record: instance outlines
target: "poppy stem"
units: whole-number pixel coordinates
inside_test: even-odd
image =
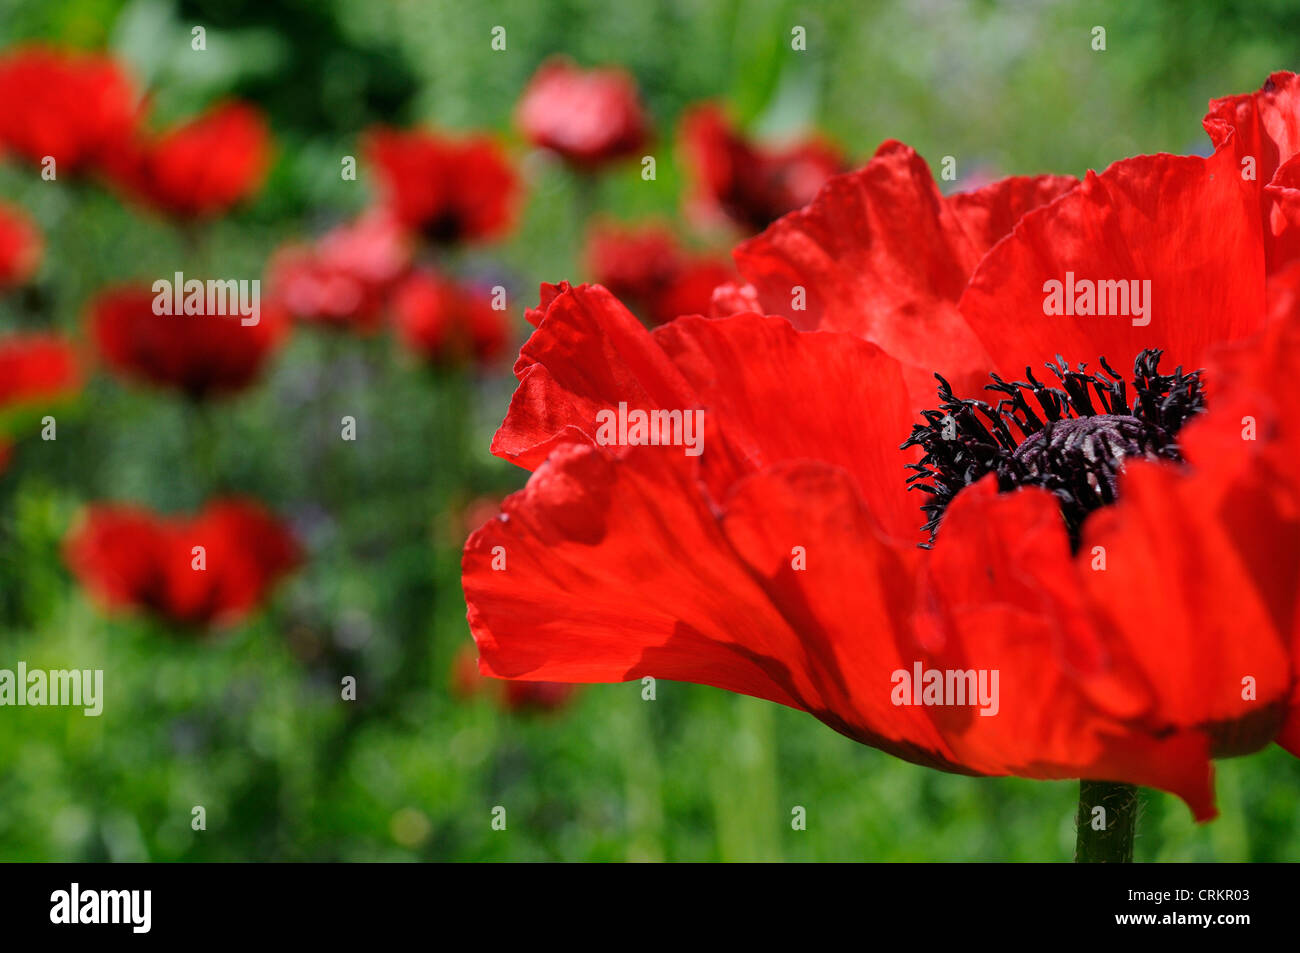
[[[574,197],[573,207],[574,211],[575,247],[581,251],[585,239],[586,230],[599,209],[598,192],[599,178],[591,172],[573,171],[570,176],[573,185]]]
[[[1075,863],[1132,863],[1138,803],[1137,789],[1134,785],[1100,781],[1081,780],[1078,808],[1076,819],[1077,834]]]
[[[190,454],[202,489],[200,503],[220,487],[218,460],[218,435],[211,407],[204,399],[196,397],[188,402],[188,428],[190,432]]]

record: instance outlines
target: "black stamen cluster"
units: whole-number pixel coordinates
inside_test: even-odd
[[[1185,422],[1204,408],[1202,371],[1184,374],[1181,365],[1168,375],[1158,372],[1162,350],[1147,349],[1135,358],[1130,402],[1128,384],[1101,358],[1102,373],[1087,373],[1083,362],[1072,371],[1060,355],[1047,365],[1060,386],[1046,386],[1026,367],[1027,381],[1006,382],[995,373],[985,389],[1004,395],[996,404],[955,397],[948,382],[937,373],[939,409],[922,411],[926,424],[916,424],[900,450],[919,445],[925,452],[920,462],[906,466],[914,472],[906,482],[929,496],[922,508],[931,546],[946,508],[958,491],[993,472],[1002,492],[1022,486],[1041,486],[1056,495],[1073,545],[1077,548],[1081,526],[1088,513],[1115,500],[1117,479],[1127,457],[1181,460],[1175,438]]]

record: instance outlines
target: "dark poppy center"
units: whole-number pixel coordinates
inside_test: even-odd
[[[996,374],[984,389],[1003,396],[995,403],[955,396],[946,380],[937,373],[939,408],[921,412],[926,422],[915,426],[901,448],[920,446],[925,453],[906,482],[928,496],[921,508],[927,517],[928,547],[934,542],[946,508],[959,491],[989,474],[995,474],[1000,492],[1023,486],[1041,486],[1057,498],[1073,547],[1078,548],[1081,526],[1088,514],[1117,498],[1118,478],[1128,459],[1182,460],[1176,437],[1186,421],[1205,408],[1201,370],[1184,375],[1181,366],[1168,375],[1158,371],[1162,352],[1149,348],[1136,357],[1131,383],[1117,375],[1103,357],[1100,361],[1102,372],[1089,373],[1082,362],[1073,371],[1061,357],[1046,365],[1060,386],[1047,386],[1026,367],[1026,381],[1005,381]]]
[[[453,209],[447,209],[439,212],[436,216],[426,223],[422,230],[427,239],[434,244],[445,245],[454,243],[462,237],[464,228],[461,216]]]

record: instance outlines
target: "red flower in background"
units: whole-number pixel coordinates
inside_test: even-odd
[[[135,127],[138,109],[137,96],[123,70],[108,57],[90,54],[68,53],[34,45],[9,51],[0,61],[0,144],[31,162],[41,164],[48,155],[56,159],[56,175],[79,173],[124,146]]]
[[[830,177],[844,170],[845,162],[837,150],[823,141],[812,139],[781,148],[767,148],[750,142],[730,127],[720,108],[710,103],[691,108],[682,120],[681,139],[695,182],[692,210],[705,221],[725,217],[747,232],[757,232],[783,215],[808,203]]]
[[[24,333],[0,337],[0,413],[16,405],[62,399],[76,392],[81,386],[79,363],[72,345],[57,335],[45,333]]]
[[[611,161],[636,155],[646,143],[648,123],[633,79],[625,70],[614,68],[582,69],[563,57],[545,62],[533,76],[523,93],[517,109],[517,122],[524,135],[535,145],[552,150],[577,167],[589,170]]]
[[[39,265],[43,249],[43,241],[40,233],[24,212],[12,206],[0,205],[0,290],[23,284],[33,275]]]
[[[505,681],[485,677],[480,673],[477,652],[473,644],[467,644],[455,655],[451,671],[452,694],[463,701],[485,695],[504,710],[514,712],[549,712],[561,709],[570,703],[577,691],[577,686],[569,683],[532,681]]]
[[[669,230],[659,225],[623,226],[607,223],[594,226],[588,234],[585,255],[588,269],[597,281],[634,308],[650,323],[660,324],[684,314],[710,314],[712,294],[716,286],[736,279],[735,270],[724,260],[706,255],[695,255],[682,248]]]
[[[429,132],[376,129],[367,136],[366,152],[375,167],[384,206],[402,225],[438,243],[479,241],[499,237],[510,227],[519,190],[519,181],[499,147],[485,136],[458,140],[445,138]]]
[[[133,143],[107,164],[112,176],[128,194],[163,213],[179,218],[204,218],[223,214],[238,202],[255,194],[263,184],[270,160],[270,136],[264,119],[254,107],[238,103],[227,103],[215,107],[193,119],[149,140]]]
[[[508,339],[509,328],[505,313],[492,307],[491,297],[485,290],[460,284],[426,270],[411,273],[395,290],[392,303],[393,318],[398,336],[405,346],[429,364],[440,366],[459,364],[468,361],[487,364],[502,354]]]
[[[367,333],[375,330],[383,323],[384,311],[392,287],[410,266],[411,252],[407,234],[388,215],[371,213],[353,222],[336,227],[312,245],[296,244],[283,247],[272,258],[267,271],[269,292],[292,316],[304,322]]]
[[[710,315],[714,290],[735,278],[735,269],[726,260],[709,256],[699,256],[687,260],[652,302],[650,315],[653,323],[662,324],[684,315]]]
[[[25,333],[0,337],[0,473],[6,468],[12,456],[11,437],[23,429],[32,415],[52,404],[68,399],[78,392],[82,384],[80,365],[72,345],[59,336],[45,333]]]
[[[101,292],[90,305],[90,333],[101,357],[112,370],[128,379],[174,388],[195,401],[241,390],[255,381],[270,356],[282,342],[288,327],[287,315],[272,301],[262,302],[258,323],[244,326],[239,315],[197,314],[157,315],[153,310],[155,295],[148,289],[133,285],[120,285]]]
[[[620,298],[641,302],[652,300],[671,282],[681,268],[684,255],[674,235],[667,227],[659,225],[623,226],[611,223],[598,223],[588,230],[585,253],[587,268],[596,280]]]
[[[714,320],[683,318],[649,332],[602,288],[552,286],[514,369],[520,385],[491,449],[536,473],[466,545],[462,575],[483,672],[503,678],[582,682],[658,677],[699,682],[804,709],[847,736],[915,762],[962,773],[1131,782],[1177,792],[1201,820],[1214,815],[1211,759],[1251,752],[1273,741],[1300,755],[1300,610],[1294,581],[1300,573],[1300,434],[1285,390],[1300,368],[1299,270],[1290,268],[1266,287],[1259,195],[1225,138],[1213,157],[1138,156],[1078,183],[1053,177],[1011,179],[942,200],[925,165],[906,147],[888,143],[864,170],[831,180],[815,201],[737,251],[752,291],[732,291],[798,323],[748,312]],[[675,446],[609,446],[598,438],[597,413],[620,406],[704,413],[703,455]],[[1150,281],[1143,313],[1046,313],[1046,285],[1069,275],[1081,281]],[[899,701],[897,674],[921,671],[999,673],[997,713],[971,703],[930,706],[910,692]],[[1061,365],[1045,386],[1031,375],[1058,354],[1096,368]],[[939,398],[921,386],[922,370],[945,375]],[[790,308],[793,286],[807,289],[807,311]],[[921,502],[937,535],[917,534]],[[511,555],[507,572],[491,567],[499,546]],[[1242,439],[1245,418],[1257,423],[1258,439]]]
[[[84,587],[106,608],[140,608],[177,625],[226,626],[242,620],[260,604],[274,584],[300,562],[300,549],[288,529],[272,514],[254,501],[233,498],[214,501],[192,518],[163,516],[134,505],[94,504],[65,542],[66,563]],[[203,568],[196,568],[201,554]]]

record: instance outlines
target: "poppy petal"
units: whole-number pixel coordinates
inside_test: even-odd
[[[777,221],[766,232],[736,248],[735,256],[740,272],[755,288],[765,311],[785,315],[801,328],[844,331],[871,341],[909,367],[918,407],[931,404],[934,391],[933,371],[942,368],[956,386],[981,383],[975,379],[986,369],[982,348],[955,308],[980,259],[1026,211],[1056,198],[1078,185],[1075,179],[1059,176],[1008,179],[966,195],[942,198],[925,161],[912,148],[893,141],[883,144],[865,168],[831,179],[809,206]]]
[[[728,487],[745,474],[789,459],[820,459],[852,472],[873,514],[891,536],[911,540],[921,519],[919,505],[905,494],[905,457],[896,448],[910,430],[909,405],[900,366],[876,347],[846,335],[797,332],[785,319],[746,314],[720,319],[683,317],[649,333],[607,290],[584,286],[555,298],[538,330],[523,347],[515,370],[521,382],[493,445],[493,452],[528,468],[536,467],[559,443],[595,443],[598,413],[626,403],[630,409],[704,410],[703,476],[715,499],[722,499]]]
[[[997,713],[987,717],[969,708],[932,708],[959,761],[985,773],[1045,778],[1083,778],[1142,784],[1178,793],[1201,820],[1214,815],[1208,740],[1197,731],[1162,725],[1160,731],[1148,729],[1139,719],[1152,702],[1152,689],[1128,658],[1126,644],[1102,635],[1077,586],[1058,505],[1050,493],[1032,488],[999,495],[991,477],[959,493],[948,510],[926,569],[926,597],[919,604],[917,624],[928,667],[944,671],[999,672]]]
[[[781,660],[798,656],[798,640],[732,552],[699,488],[691,459],[658,448],[642,447],[617,460],[590,446],[561,446],[534,472],[525,489],[505,500],[502,515],[476,531],[466,543],[462,565],[470,628],[479,647],[481,671],[497,677],[563,682],[612,682],[650,676],[703,683],[800,708],[795,677]]]
[[[1300,242],[1292,235],[1289,240],[1280,240],[1279,203],[1286,201],[1277,192],[1279,173],[1300,150],[1300,78],[1289,72],[1274,72],[1258,92],[1220,98],[1211,102],[1203,124],[1217,151],[1226,147],[1238,165],[1239,174],[1257,190],[1265,233],[1269,270],[1273,271],[1294,260],[1300,249]]]
[[[1105,358],[1122,374],[1144,348],[1163,348],[1171,362],[1192,370],[1203,365],[1210,345],[1247,336],[1261,326],[1265,312],[1262,237],[1253,217],[1253,198],[1227,152],[1207,159],[1163,155],[1138,157],[1117,162],[1100,175],[1091,172],[1080,187],[1051,205],[1025,215],[1012,234],[985,256],[958,306],[1001,374],[1015,380],[1059,354],[1072,364]],[[1075,313],[1099,310],[1104,298],[1106,314]]]
[[[1213,739],[1215,756],[1247,753],[1264,745],[1276,734],[1290,687],[1291,672],[1285,635],[1279,632],[1248,558],[1244,558],[1197,478],[1169,465],[1137,462],[1121,476],[1119,502],[1094,514],[1084,528],[1083,553],[1100,546],[1107,557],[1104,571],[1080,570],[1079,580],[1090,601],[1098,629],[1118,636],[1154,693],[1154,716],[1167,726],[1206,729]]]

